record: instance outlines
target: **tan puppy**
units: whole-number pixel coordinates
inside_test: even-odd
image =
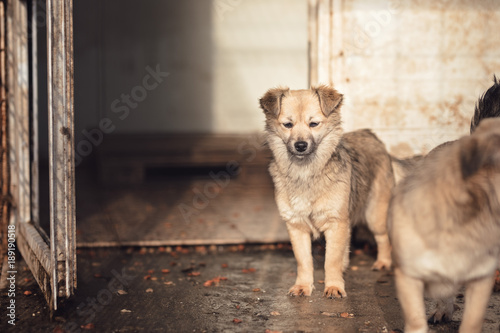
[[[378,247],[378,256],[373,268],[378,269],[391,267],[390,247],[386,227],[386,214],[394,181],[390,158],[383,143],[370,131],[365,130],[342,134],[340,112],[343,96],[331,87],[322,86],[305,90],[290,90],[286,88],[271,89],[261,98],[260,103],[266,117],[267,142],[274,156],[269,168],[275,185],[275,197],[280,214],[286,222],[298,266],[296,283],[289,291],[289,295],[311,295],[313,288],[313,262],[311,246],[311,234],[315,238],[323,233],[326,240],[325,273],[325,297],[346,297],[343,272],[348,267],[351,225],[365,220],[374,234]]]
[[[451,319],[454,309],[453,302],[456,291],[462,285],[466,285],[464,317],[459,331],[463,333],[480,332],[492,287],[500,253],[500,118],[483,120],[472,135],[442,147],[426,157],[415,170],[396,187],[389,211],[388,222],[393,249],[398,296],[404,312],[405,322],[405,332],[427,332],[423,292],[439,300],[437,307],[430,320],[435,321]]]

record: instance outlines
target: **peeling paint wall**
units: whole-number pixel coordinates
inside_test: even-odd
[[[317,22],[319,28],[317,49],[321,53],[328,49],[329,57],[319,55],[313,63],[319,82],[330,82],[345,95],[346,102],[343,111],[344,129],[371,128],[383,139],[391,153],[401,157],[427,152],[438,144],[468,134],[471,119],[477,99],[492,83],[493,73],[500,74],[500,1],[488,0],[473,1],[443,0],[436,1],[428,0],[411,1],[393,0],[333,0],[332,2],[322,1],[310,1],[310,5],[319,7]]]

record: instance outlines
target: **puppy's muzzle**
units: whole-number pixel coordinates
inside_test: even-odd
[[[295,150],[300,153],[307,151],[308,143],[304,141],[299,141],[294,144],[294,146]]]

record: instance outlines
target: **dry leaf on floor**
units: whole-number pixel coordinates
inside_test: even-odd
[[[233,324],[234,323],[238,324],[242,322],[242,320],[237,318],[234,318],[233,320]]]
[[[85,325],[81,325],[81,328],[85,330],[93,330],[95,329],[95,325],[93,323],[89,323]]]
[[[350,318],[354,318],[354,314],[351,314],[347,312],[338,313],[328,312],[320,311],[320,314],[326,316],[333,317]]]
[[[224,281],[228,279],[225,277],[218,276],[210,280],[205,281],[203,285],[206,287],[214,286],[218,286],[220,282],[220,281]]]

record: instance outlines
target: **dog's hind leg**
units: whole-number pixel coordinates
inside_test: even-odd
[[[391,190],[394,184],[394,180],[381,172],[376,180],[375,180],[369,195],[365,213],[365,217],[368,227],[373,234],[377,245],[377,250],[378,250],[376,262],[373,264],[372,269],[377,270],[386,269],[390,269],[392,262],[391,251],[391,247],[388,235],[387,226],[387,216],[389,203],[391,195]]]
[[[287,223],[287,227],[291,241],[293,250],[297,263],[297,276],[295,285],[290,288],[288,294],[292,296],[310,296],[314,288],[313,281],[314,277],[313,276],[314,271],[310,231],[306,230],[303,226],[297,225],[293,223]]]
[[[392,264],[391,253],[391,248],[389,239],[387,233],[383,234],[377,234],[373,233],[377,244],[377,258],[376,262],[372,265],[372,269],[375,270],[390,269]]]
[[[481,332],[482,327],[485,314],[494,283],[494,276],[489,276],[484,278],[474,280],[467,283],[465,294],[465,308],[461,325],[459,331],[461,333],[470,333]]]
[[[391,252],[391,247],[387,231],[387,226],[386,222],[388,205],[388,201],[384,200],[372,200],[369,205],[366,218],[368,227],[373,234],[377,245],[377,258],[372,267],[373,270],[390,269],[392,263]]]

